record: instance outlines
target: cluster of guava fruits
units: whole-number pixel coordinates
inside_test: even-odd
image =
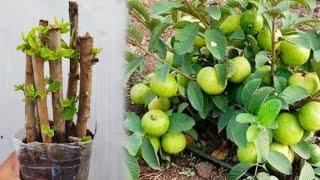
[[[185,149],[187,142],[186,138],[184,134],[180,132],[172,132],[168,131],[170,126],[170,121],[169,117],[165,112],[170,109],[171,103],[169,98],[176,95],[178,88],[178,81],[182,81],[183,85],[185,79],[180,76],[174,76],[170,74],[166,77],[165,81],[162,81],[153,74],[155,73],[151,73],[146,77],[147,81],[143,83],[139,83],[134,85],[131,89],[130,93],[131,103],[136,104],[144,105],[148,96],[151,92],[157,95],[149,102],[147,106],[149,110],[148,112],[144,114],[141,120],[141,126],[145,134],[149,137],[150,141],[154,148],[157,153],[161,149],[168,154],[177,154],[181,152]]]

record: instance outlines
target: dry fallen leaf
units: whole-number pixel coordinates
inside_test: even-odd
[[[228,154],[228,149],[226,148],[220,148],[218,149],[213,152],[212,152],[211,156],[220,160],[226,159],[225,158]]]

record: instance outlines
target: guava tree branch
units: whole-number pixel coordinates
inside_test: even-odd
[[[81,138],[85,137],[86,136],[87,126],[87,122],[90,116],[90,104],[91,100],[92,78],[92,61],[94,57],[92,53],[93,47],[93,38],[89,33],[85,33],[87,34],[79,37],[78,40],[80,51],[80,61],[79,59],[80,67],[80,89],[79,104],[78,117],[76,127],[76,137]]]
[[[79,64],[78,59],[72,58],[71,60],[70,58],[69,75],[68,79],[67,98],[71,99],[77,96],[78,83],[79,75]],[[79,20],[78,6],[77,2],[73,0],[69,0],[69,11],[70,29],[71,29],[70,34],[70,48],[76,49],[76,40],[78,37],[78,18]],[[66,129],[68,132],[70,128],[73,124],[73,119],[69,119],[71,120],[66,121]]]
[[[25,121],[26,139],[27,143],[33,142],[37,140],[36,118],[35,111],[35,102],[31,100],[27,97],[25,95]],[[29,85],[30,84],[34,85],[34,76],[32,64],[32,59],[30,55],[26,54],[25,76],[25,85]]]
[[[34,55],[32,57],[32,62],[34,73],[34,80],[36,89],[44,95],[42,98],[37,98],[36,102],[37,106],[37,110],[40,124],[40,127],[45,126],[50,126],[49,123],[48,113],[47,100],[45,85],[44,68],[44,61],[40,56]],[[52,143],[52,138],[47,135],[46,132],[41,131],[42,139],[43,143]],[[40,26],[48,26],[48,21],[44,20],[40,20]],[[40,38],[43,44],[44,44],[46,40],[43,36],[38,37]]]
[[[290,107],[291,110],[295,110],[299,109],[304,105],[311,101],[319,101],[319,99],[318,99],[320,95],[320,90],[315,93],[316,94],[311,95],[304,99],[298,102]]]
[[[167,63],[157,56],[156,56],[152,53],[150,52],[146,49],[137,43],[136,43],[134,39],[132,39],[129,35],[128,40],[128,42],[134,46],[137,47],[145,53],[153,58],[157,61],[161,63],[166,63],[170,68],[171,69],[191,80],[195,80],[195,78],[188,75],[184,73],[178,69],[174,67]]]
[[[56,134],[59,140],[63,142],[64,142],[65,138],[65,122],[62,118],[62,110],[59,106],[60,102],[64,101],[63,100],[63,78],[62,67],[62,63],[61,59],[57,59],[53,60],[50,60],[49,63],[50,77],[54,82],[58,82],[61,84],[60,88],[56,91],[52,93],[52,103],[53,117],[54,125],[56,128]],[[60,42],[61,37],[60,28],[52,27],[50,27],[49,31],[48,42],[48,46],[50,50],[55,51],[61,48],[61,40]]]
[[[187,7],[190,11],[191,15],[195,17],[201,21],[207,29],[208,27],[209,29],[209,27],[208,23],[209,24],[206,19],[203,18],[195,9],[191,3],[187,0],[182,0],[186,5]]]

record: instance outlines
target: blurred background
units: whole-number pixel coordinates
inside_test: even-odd
[[[95,139],[91,165],[90,179],[118,179],[122,179],[121,159],[122,155],[121,147],[122,135],[123,103],[121,83],[124,66],[122,58],[126,24],[126,14],[125,1],[113,0],[104,1],[96,0],[78,0],[79,8],[79,29],[80,35],[89,32],[94,36],[94,46],[103,48],[102,52],[99,56],[100,62],[94,66],[94,77],[92,103],[90,125],[91,130],[94,130],[97,121],[97,134]],[[13,151],[11,137],[14,133],[23,128],[24,122],[24,112],[23,93],[14,91],[14,84],[24,83],[24,75],[25,55],[15,49],[21,41],[21,32],[26,32],[33,26],[38,24],[39,19],[46,19],[52,22],[55,16],[68,21],[68,1],[32,0],[25,1],[15,0],[9,1],[0,1],[0,16],[0,113],[0,164],[6,159],[9,153]],[[67,83],[68,61],[64,61],[64,87]]]

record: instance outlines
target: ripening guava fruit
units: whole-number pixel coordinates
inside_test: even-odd
[[[310,101],[312,102],[309,102],[303,106],[301,108],[298,116],[300,125],[306,130],[311,131],[316,131],[320,130],[320,103],[315,101]]]
[[[160,80],[160,79],[155,76],[152,77],[150,81],[150,87],[151,91],[155,93],[157,95],[161,97],[171,97],[175,95],[178,89],[178,85],[175,79],[172,75],[168,75],[165,81],[164,82]]]
[[[302,139],[304,132],[304,131],[301,126],[300,126],[297,118],[293,114],[287,113],[281,113],[276,119],[276,120],[278,124],[278,128],[273,130],[273,135],[275,140],[282,144],[287,145],[292,145],[296,144]]]
[[[284,40],[283,42],[282,40],[280,47],[281,55],[281,59],[286,65],[291,66],[299,66],[304,64],[308,61],[310,53],[310,49],[292,43]],[[290,37],[289,38],[290,40]]]
[[[167,131],[169,127],[170,123],[169,118],[163,111],[157,110],[151,110],[144,114],[144,115],[141,120],[141,124],[142,128],[147,135],[153,137],[159,137],[165,134]]]
[[[213,67],[204,67],[198,72],[197,77],[197,82],[203,91],[207,93],[207,94],[214,95],[220,94],[225,90],[226,86],[223,86],[218,83],[218,79],[216,69]]]
[[[170,109],[170,100],[168,98],[162,97],[155,97],[148,105],[148,109],[151,110],[160,110],[165,112],[166,111]]]
[[[246,148],[244,148],[238,147],[237,152],[237,157],[239,161],[239,162],[244,163],[255,164],[257,161],[257,151],[255,146],[254,143],[248,143]]]
[[[230,81],[234,83],[239,83],[245,80],[251,73],[251,66],[249,62],[246,58],[242,56],[237,56],[239,57],[236,57],[231,60],[233,65],[233,67],[235,71],[235,73],[230,77]]]
[[[144,84],[143,83],[139,83],[135,85],[131,88],[130,94],[130,98],[132,102],[132,103],[137,104],[144,104],[145,102],[146,97],[147,97],[150,92],[150,88]]]
[[[178,84],[184,87],[186,87],[188,84],[190,80],[186,77],[184,75],[178,74],[177,73],[176,77]]]
[[[173,132],[169,132],[163,136],[162,139],[162,148],[164,151],[165,152],[169,154],[177,154],[181,152],[185,149],[187,141],[185,136],[183,133]]]
[[[310,162],[312,164],[318,164],[320,161],[320,147],[316,144],[312,144],[308,147],[311,149],[311,156],[308,160],[308,162]]]
[[[270,150],[271,150],[281,153],[286,157],[287,157],[290,162],[292,163],[294,159],[294,153],[292,151],[289,146],[281,144],[277,142],[272,142],[270,145]],[[292,153],[293,153],[293,157],[292,158]]]
[[[309,94],[313,94],[317,92],[320,88],[320,81],[318,75],[315,73],[293,73],[288,80],[289,85],[301,86],[307,90]]]
[[[267,27],[266,27],[258,34],[257,39],[257,41],[260,47],[267,51],[271,51],[272,49],[272,35],[270,29]],[[278,28],[275,32],[275,49],[278,49],[280,46],[280,41],[278,41],[279,37],[283,36],[282,35],[280,30]]]
[[[204,38],[200,37],[201,36],[196,36],[195,43],[194,41],[194,46],[198,49],[199,49],[206,46],[206,44]]]

